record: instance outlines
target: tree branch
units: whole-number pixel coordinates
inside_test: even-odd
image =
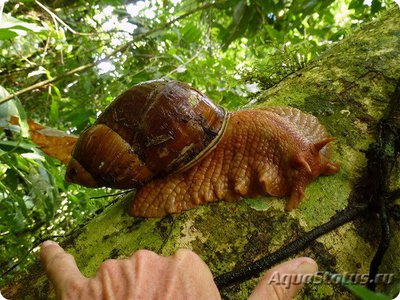
[[[167,28],[178,21],[183,19],[199,11],[207,9],[214,6],[218,4],[224,3],[226,0],[223,1],[208,3],[187,12],[158,27],[147,31],[147,32],[138,34],[133,36],[132,40],[125,44],[119,47],[113,51],[104,58],[82,66],[76,68],[59,75],[50,79],[45,80],[24,88],[1,99],[0,100],[0,105],[14,98],[15,97],[52,83],[60,80],[71,75],[83,72],[113,57],[119,53],[124,53],[131,46],[132,42],[140,40],[151,35],[155,33],[163,30]]]

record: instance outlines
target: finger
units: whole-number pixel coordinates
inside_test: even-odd
[[[68,254],[56,243],[52,241],[45,241],[41,246],[40,256],[42,264],[49,278],[54,284],[56,289],[65,286],[68,280],[75,280],[86,279],[80,272],[72,255]]]
[[[175,254],[171,256],[172,261],[177,261],[181,263],[177,266],[188,274],[193,274],[196,280],[202,275],[201,279],[210,280],[214,284],[213,276],[208,266],[201,258],[201,257],[194,252],[188,249],[179,249]]]
[[[277,299],[281,300],[286,299],[292,299],[302,287],[308,276],[308,278],[318,270],[318,266],[316,262],[310,258],[302,257],[281,264],[268,271],[263,277],[254,290],[249,299],[250,300],[255,300],[264,299],[273,300]]]
[[[194,252],[188,249],[179,249],[174,255],[170,257],[173,264],[175,264],[176,272],[174,272],[180,276],[179,280],[181,285],[181,289],[185,289],[187,293],[191,295],[193,299],[221,299],[221,297],[212,275],[211,271],[205,262]]]

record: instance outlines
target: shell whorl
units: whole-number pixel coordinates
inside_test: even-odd
[[[140,186],[153,178],[158,178],[187,169],[212,150],[221,138],[225,129],[229,115],[226,110],[216,105],[202,93],[184,83],[166,80],[156,80],[139,84],[117,97],[98,118],[94,125],[85,130],[81,135],[73,152],[71,162],[67,168],[66,180],[88,186],[103,186],[121,188],[130,188]]]

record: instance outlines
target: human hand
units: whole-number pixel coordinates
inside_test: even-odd
[[[189,299],[221,299],[210,270],[201,258],[190,250],[178,250],[174,255],[167,257],[160,256],[153,252],[146,250],[137,251],[130,258],[117,260],[111,259],[103,262],[93,278],[87,278],[82,275],[77,266],[73,257],[65,252],[59,245],[53,242],[46,241],[41,246],[41,262],[54,286],[57,299]]]
[[[41,262],[54,286],[57,299],[211,299],[221,299],[210,270],[197,254],[189,250],[178,250],[173,256],[163,257],[147,250],[136,251],[129,259],[109,260],[102,263],[94,278],[87,278],[82,275],[77,266],[73,257],[65,252],[57,243],[47,241],[42,244],[41,251]],[[300,289],[302,285],[293,285],[288,288],[281,284],[274,281],[270,284],[272,276],[278,272],[288,274],[305,274],[314,273],[317,269],[316,263],[308,258],[298,258],[275,267],[265,274],[249,299],[253,300],[264,299],[291,299]]]

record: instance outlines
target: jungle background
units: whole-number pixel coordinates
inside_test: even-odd
[[[256,103],[258,94],[304,66],[364,23],[376,17],[385,10],[396,5],[395,1],[341,0],[306,1],[298,0],[250,0],[208,1],[192,0],[176,1],[16,1],[0,2],[0,78],[0,267],[2,273],[1,283],[12,277],[12,273],[2,274],[17,264],[16,270],[22,270],[33,257],[25,255],[42,239],[51,236],[63,236],[93,216],[110,202],[111,197],[102,197],[118,192],[108,189],[88,189],[64,182],[65,166],[59,161],[43,153],[30,137],[28,120],[73,134],[79,134],[84,128],[93,123],[102,110],[120,93],[135,84],[149,79],[170,78],[187,82],[204,92],[217,103],[231,110]],[[28,87],[27,91],[6,102],[1,99]],[[16,116],[19,122],[12,122],[12,116]]]

